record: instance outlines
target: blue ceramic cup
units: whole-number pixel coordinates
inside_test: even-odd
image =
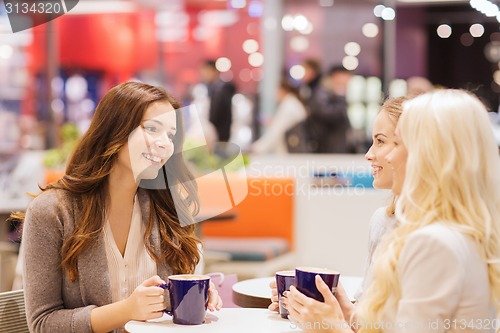
[[[289,314],[288,310],[283,307],[282,301],[283,293],[290,290],[290,286],[294,285],[295,281],[295,271],[291,270],[287,271],[282,271],[276,272],[275,276],[277,285],[277,289],[279,302],[279,310],[281,317],[287,319]]]
[[[163,311],[172,316],[174,323],[184,325],[198,325],[204,323],[208,303],[208,299],[210,276],[206,275],[182,274],[169,276],[167,283],[159,286],[169,291],[171,309]]]
[[[309,297],[313,298],[321,302],[324,302],[324,298],[316,286],[315,280],[315,276],[319,275],[322,279],[328,286],[330,290],[334,293],[338,284],[340,273],[336,271],[330,270],[325,268],[307,267],[297,267],[295,271],[295,285],[298,290],[302,293]]]

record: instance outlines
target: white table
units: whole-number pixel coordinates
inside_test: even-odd
[[[275,279],[275,277],[268,277],[264,278],[259,278],[241,281],[233,285],[233,299],[235,304],[244,307],[258,307],[260,304],[265,305],[260,307],[266,307],[272,302],[270,301],[271,295],[271,290],[269,287],[269,283]],[[361,286],[362,282],[362,277],[346,276],[340,275],[340,282],[351,300],[354,301],[354,297]]]
[[[234,284],[232,288],[233,292],[233,302],[237,305],[246,308],[267,308],[271,303],[271,295],[272,297],[271,289],[269,286],[270,282],[274,280],[274,277],[267,277],[263,278],[258,278],[241,281]]]
[[[280,333],[303,332],[287,319],[282,319],[278,313],[271,312],[266,309],[234,308],[224,308],[219,311],[213,312],[207,312],[205,323],[200,325],[183,325],[173,324],[171,316],[165,315],[160,319],[148,322],[132,321],[128,322],[125,326],[126,331],[133,333],[158,333],[179,332],[226,333],[232,333],[236,332],[241,333],[252,333],[256,332],[263,333]]]

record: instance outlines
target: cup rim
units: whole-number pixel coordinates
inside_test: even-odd
[[[306,273],[325,274],[340,275],[340,272],[338,271],[326,268],[317,267],[309,266],[299,266],[294,270]]]
[[[200,281],[209,280],[210,278],[210,276],[202,274],[177,274],[168,276],[169,281],[170,280],[181,281]],[[195,277],[197,278],[188,279],[184,279],[181,277],[187,277],[187,276],[191,277]]]
[[[276,275],[290,277],[295,277],[295,270],[281,270],[283,271],[278,271],[274,274]]]

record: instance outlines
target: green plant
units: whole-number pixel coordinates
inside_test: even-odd
[[[75,124],[71,123],[66,123],[61,127],[60,131],[61,143],[60,147],[48,150],[45,155],[43,162],[45,167],[53,169],[55,168],[64,167],[67,159],[70,155],[75,147],[80,135],[78,129]]]
[[[239,148],[237,145],[230,143],[218,143],[211,147],[205,146],[207,145],[200,146],[195,142],[191,140],[186,140],[184,144],[183,154],[185,158],[193,167],[198,173],[204,174],[223,168],[227,171],[236,171],[248,165],[248,156],[242,153],[242,161],[238,160],[237,156],[240,152]]]

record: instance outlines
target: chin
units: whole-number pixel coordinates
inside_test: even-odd
[[[376,179],[375,179],[372,184],[375,189],[391,189],[391,183],[385,182],[380,181],[382,180]]]
[[[160,169],[150,166],[152,167],[149,167],[140,172],[136,178],[138,182],[139,181],[145,179],[155,179],[158,175]]]

